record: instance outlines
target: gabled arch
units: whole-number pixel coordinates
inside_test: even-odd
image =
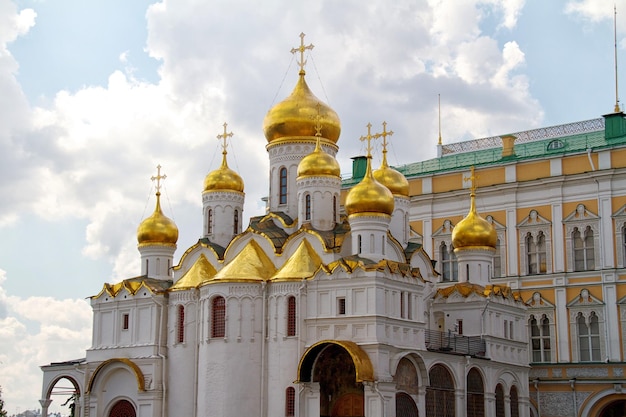
[[[119,363],[127,366],[134,374],[136,378],[137,382],[137,387],[139,391],[145,391],[145,382],[143,374],[139,366],[129,359],[125,358],[112,358],[101,363],[92,374],[87,387],[87,393],[90,393],[94,385],[96,380],[99,376],[103,369],[112,364]]]
[[[302,356],[298,365],[297,379],[294,383],[311,382],[312,378],[312,371],[316,361],[322,351],[330,345],[335,345],[344,349],[350,356],[354,364],[356,372],[356,382],[374,381],[374,373],[372,364],[367,353],[360,348],[356,343],[349,341],[324,340],[314,344],[307,349]]]

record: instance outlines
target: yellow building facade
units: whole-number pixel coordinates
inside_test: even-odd
[[[489,272],[493,283],[507,286],[520,293],[528,307],[525,325],[529,343],[529,387],[532,416],[624,416],[626,412],[626,276],[626,122],[621,111],[597,119],[508,135],[438,146],[438,158],[395,168],[408,178],[411,197],[410,220],[412,236],[436,262],[436,270],[441,274],[437,286],[444,287],[460,279],[458,261],[452,238],[455,226],[467,212],[470,169],[474,166],[477,185],[476,210],[495,227],[497,234],[496,252]]]

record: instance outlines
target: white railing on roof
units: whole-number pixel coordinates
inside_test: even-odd
[[[567,124],[524,131],[511,134],[516,137],[515,144],[531,142],[541,140],[566,136],[600,131],[604,129],[604,118],[598,118],[589,120],[576,122]],[[501,136],[507,136],[502,135],[442,145],[442,155],[448,155],[458,153],[468,152],[485,149],[502,147],[502,143]]]

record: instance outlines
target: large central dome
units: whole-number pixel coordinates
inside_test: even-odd
[[[284,138],[293,137],[314,137],[316,133],[316,127],[320,122],[322,137],[335,143],[338,141],[341,129],[339,117],[334,110],[319,100],[310,90],[304,78],[304,71],[301,71],[298,81],[290,96],[270,109],[266,115],[263,124],[264,133],[268,143]]]

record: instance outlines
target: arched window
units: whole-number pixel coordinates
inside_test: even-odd
[[[286,389],[285,398],[285,416],[287,417],[291,417],[295,416],[295,388],[293,387],[289,387]]]
[[[502,386],[501,384],[497,384],[495,392],[496,408],[496,417],[505,417],[504,391]]]
[[[530,329],[530,334],[532,353],[532,362],[551,362],[550,328],[549,320],[544,313],[539,322],[538,322],[536,318],[532,315],[529,323]]]
[[[580,271],[591,270],[595,269],[594,240],[593,231],[590,226],[587,226],[583,236],[577,226],[572,233],[573,246],[574,254],[573,253],[574,261],[574,271]]]
[[[182,305],[178,305],[177,330],[177,343],[182,343],[184,342],[185,330],[185,315],[184,306]]]
[[[416,405],[412,397],[405,393],[401,392],[396,394],[396,417],[418,417],[418,410]]]
[[[449,371],[442,365],[438,364],[433,366],[429,372],[429,378],[430,384],[426,389],[426,415],[429,417],[455,417],[455,389],[453,379]]]
[[[287,336],[296,336],[296,298],[293,296],[289,296],[287,302]]]
[[[476,368],[472,368],[468,373],[467,378],[467,391],[466,414],[467,417],[484,417],[485,413],[484,404],[484,385],[482,377],[480,373]]]
[[[310,220],[311,218],[311,198],[310,194],[306,194],[305,199],[305,220]]]
[[[458,266],[456,257],[454,253],[454,249],[451,244],[449,248],[444,241],[440,246],[440,256],[442,272],[442,277],[443,281],[458,281]]]
[[[546,261],[546,250],[545,235],[540,231],[537,235],[537,240],[534,239],[530,232],[526,236],[526,245],[528,265],[528,275],[542,274],[546,273],[547,268]]]
[[[222,296],[218,296],[213,299],[212,306],[211,336],[211,337],[216,338],[221,338],[225,337],[225,313],[226,311],[225,300]]]
[[[207,234],[211,234],[213,229],[212,227],[213,221],[213,213],[212,209],[208,209],[207,214]]]
[[[129,401],[125,400],[120,400],[116,402],[109,413],[109,417],[135,417],[136,413],[135,409]]]
[[[576,320],[578,333],[579,347],[579,359],[581,362],[600,361],[600,335],[598,318],[594,311],[590,313],[588,321],[587,321],[582,313],[578,313]]]
[[[282,167],[279,172],[279,204],[286,204],[287,202],[287,169],[284,167]]]
[[[519,417],[519,405],[518,392],[516,387],[512,386],[510,390],[510,417]]]
[[[239,233],[239,212],[238,210],[234,210],[233,227],[233,233],[235,234]]]

